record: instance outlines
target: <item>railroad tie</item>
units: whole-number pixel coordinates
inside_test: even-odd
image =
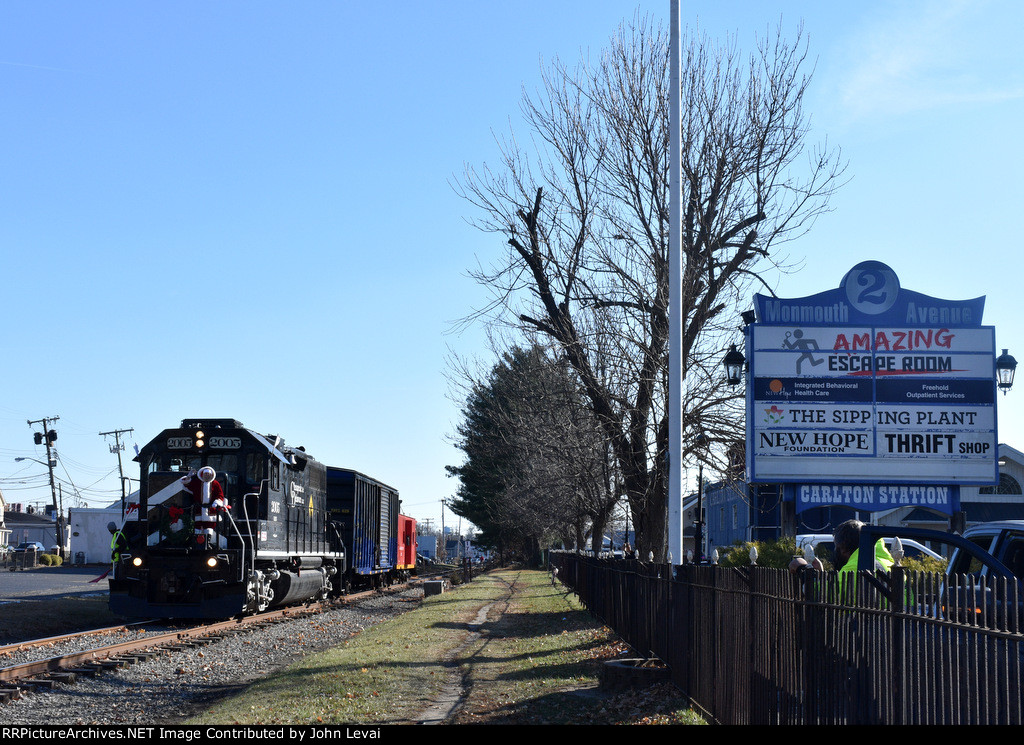
[[[66,672],[75,674],[77,676],[82,676],[92,678],[94,678],[99,675],[102,670],[99,666],[96,666],[91,663],[86,663],[90,666],[68,669]]]

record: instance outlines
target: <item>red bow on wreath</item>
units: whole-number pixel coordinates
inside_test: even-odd
[[[184,509],[180,507],[173,506],[169,506],[168,511],[171,522],[175,522],[184,515]]]

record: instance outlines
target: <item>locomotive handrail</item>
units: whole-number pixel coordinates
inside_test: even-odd
[[[248,497],[253,496],[259,499],[259,493],[249,492],[243,495],[242,502],[242,507],[246,524],[251,526],[254,521],[250,520],[247,507],[248,501]],[[245,557],[247,548],[244,538],[240,537],[242,548],[242,560],[240,568],[240,580],[248,583],[248,579],[245,573]],[[255,570],[255,542],[253,538],[253,533],[250,527],[249,534],[249,544],[248,549],[251,553],[251,564]],[[260,493],[269,482],[269,479],[262,479],[260,483]]]
[[[245,539],[231,515],[229,510],[225,510],[222,514],[226,516],[239,539],[242,549],[241,553],[242,557],[240,568],[239,580],[240,582],[245,580],[244,568],[245,562]]]

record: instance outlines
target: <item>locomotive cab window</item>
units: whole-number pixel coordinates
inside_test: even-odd
[[[246,456],[246,485],[249,491],[259,491],[263,481],[266,477],[266,465],[267,459],[265,455],[261,453],[251,453]]]

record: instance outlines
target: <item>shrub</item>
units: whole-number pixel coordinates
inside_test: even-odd
[[[45,566],[59,566],[64,562],[60,555],[43,553],[39,557],[39,563]]]
[[[752,545],[756,547],[758,552],[757,565],[762,567],[787,568],[792,560],[797,555],[795,537],[789,536],[777,540],[748,542],[736,541],[732,546],[720,551],[719,565],[727,567],[750,566],[749,550]],[[904,558],[901,563],[904,568],[912,571],[945,574],[947,559],[938,559],[925,555],[914,558]],[[815,556],[821,560],[826,571],[835,571],[830,550],[819,545]]]
[[[948,559],[939,559],[926,555],[922,555],[916,558],[904,558],[901,562],[902,567],[911,571],[944,574],[948,563]]]
[[[737,541],[730,547],[720,551],[719,565],[729,567],[750,566],[750,546],[756,547],[758,556],[756,562],[758,566],[784,569],[788,567],[793,558],[797,555],[795,537],[790,535],[775,540],[747,542]]]

